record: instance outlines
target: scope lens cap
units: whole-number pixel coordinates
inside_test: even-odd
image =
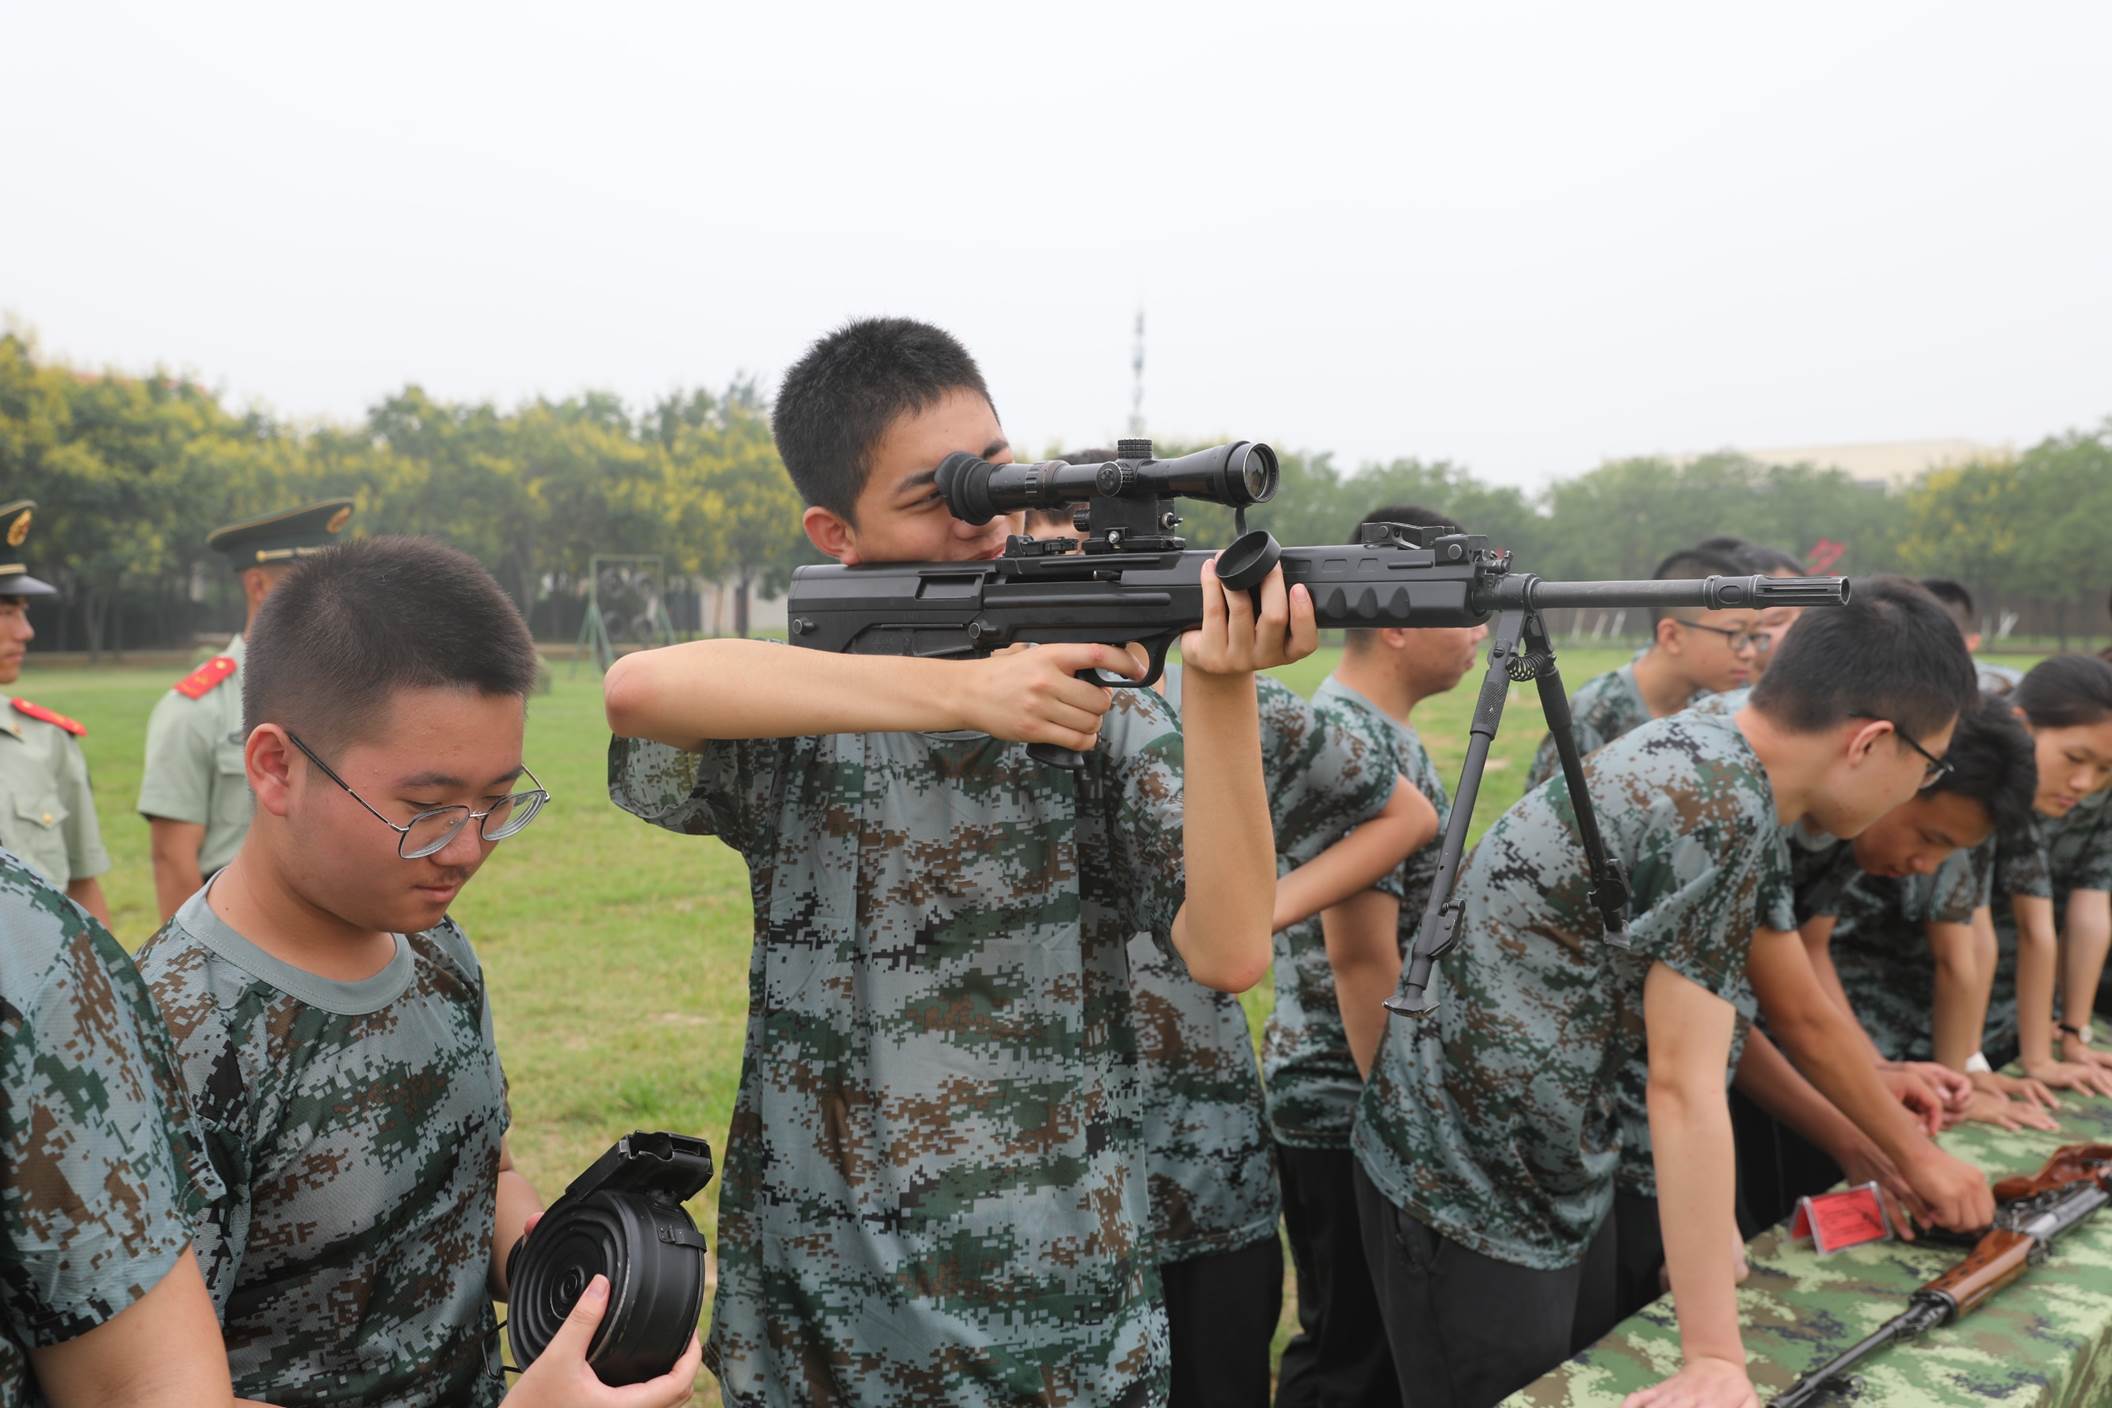
[[[1281,547],[1267,529],[1252,529],[1235,539],[1220,555],[1217,564],[1218,579],[1228,588],[1242,590],[1257,588],[1281,559]]]

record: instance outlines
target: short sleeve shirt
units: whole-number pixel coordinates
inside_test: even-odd
[[[1023,746],[978,736],[883,733],[709,743],[695,753],[619,737],[609,749],[610,794],[624,810],[679,833],[719,836],[748,863],[755,917],[745,1054],[720,1189],[718,1284],[707,1354],[730,1403],[876,1405],[1141,1401],[1163,1391],[1167,1346],[1149,1223],[1128,948],[1140,931],[1166,942],[1185,891],[1181,802],[1182,738],[1167,705],[1147,690],[1119,690],[1081,771],[1043,766]]]
[[[0,710],[0,847],[11,851],[61,890],[75,881],[97,877],[109,870],[111,861],[102,839],[85,757],[76,735],[50,722],[23,714],[10,699]]]
[[[1572,732],[1581,758],[1653,718],[1637,687],[1633,661],[1614,670],[1585,681],[1571,698]],[[1551,734],[1543,738],[1526,778],[1528,791],[1560,773],[1560,759]]]
[[[1363,1082],[1350,1051],[1320,921],[1315,917],[1276,934],[1273,971],[1274,1004],[1264,1028],[1263,1065],[1271,1130],[1276,1141],[1293,1147],[1347,1149]],[[1356,736],[1377,755],[1391,759],[1392,775],[1404,776],[1438,811],[1440,835],[1450,812],[1447,790],[1416,733],[1353,689],[1330,676],[1314,694],[1314,710],[1331,725]],[[1399,938],[1404,952],[1414,938],[1435,876],[1440,845],[1435,839],[1409,856],[1389,886],[1401,900]]]
[[[236,1394],[281,1406],[381,1402],[393,1405],[495,1404],[504,1393],[488,1288],[500,1146],[509,1115],[484,981],[468,939],[452,921],[397,940],[392,958],[372,978],[348,983],[321,978],[275,958],[232,929],[211,909],[209,886],[190,898],[141,951],[140,963],[175,1039],[199,1111],[213,1164],[228,1192],[204,1210],[194,1230],[202,1268],[220,1317]]]
[[[1839,894],[1829,946],[1830,959],[1861,1023],[1881,1055],[1892,1060],[1923,1060],[1931,1058],[1935,963],[1927,934],[1930,924],[1967,924],[1978,906],[1986,902],[1996,843],[1992,837],[1973,848],[1952,853],[1933,874],[1891,878],[1859,872]]]
[[[231,861],[249,827],[254,807],[243,759],[244,734],[240,670],[246,658],[246,641],[238,635],[223,653],[237,668],[194,700],[172,687],[158,700],[150,716],[137,810],[144,816],[202,825],[205,829],[198,857],[200,874],[209,876]]]
[[[36,1402],[29,1352],[76,1338],[116,1317],[161,1281],[190,1240],[187,1218],[221,1191],[207,1159],[168,1033],[137,970],[109,934],[20,858],[0,850],[0,1091],[0,1386],[0,1403]]]
[[[1492,825],[1466,864],[1454,893],[1464,915],[1458,943],[1439,963],[1435,1015],[1390,1031],[1358,1110],[1353,1147],[1362,1168],[1387,1198],[1449,1239],[1492,1257],[1543,1270],[1579,1261],[1611,1203],[1620,1141],[1616,1085],[1623,1067],[1645,1047],[1642,992],[1651,965],[1659,962],[1728,1003],[1738,991],[1763,897],[1786,884],[1788,861],[1768,776],[1732,718],[1689,712],[1641,725],[1587,759],[1586,775],[1609,850],[1622,864],[1632,888],[1631,921],[1620,938],[1610,938],[1588,897],[1589,879],[1566,786],[1532,790]]]
[[[1239,1248],[1275,1236],[1280,1204],[1251,1031],[1238,996],[1206,987],[1189,975],[1183,963],[1142,934],[1131,945],[1153,1231],[1162,1265]],[[1330,723],[1279,681],[1260,675],[1258,685],[1263,770],[1282,870],[1303,862],[1385,807],[1396,776],[1386,755]],[[1178,708],[1178,675],[1170,671],[1167,698]]]

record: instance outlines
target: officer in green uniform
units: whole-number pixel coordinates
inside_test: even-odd
[[[335,543],[354,510],[351,499],[337,498],[228,525],[211,533],[207,545],[228,557],[241,582],[247,607],[244,629],[225,650],[176,683],[156,704],[149,722],[138,810],[149,821],[157,901],[164,920],[234,855],[249,827],[252,801],[243,766],[243,692],[239,681],[249,630],[261,605],[292,564]]]
[[[86,726],[21,697],[10,697],[0,716],[0,846],[15,852],[107,927],[111,916],[97,876],[109,869],[80,742]],[[0,505],[0,687],[11,686],[19,676],[33,631],[28,620],[29,598],[57,596],[57,589],[30,574],[21,554],[33,523],[35,502],[22,500]]]

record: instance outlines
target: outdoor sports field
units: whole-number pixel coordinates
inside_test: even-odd
[[[594,668],[555,662],[554,688],[530,703],[526,760],[552,793],[552,804],[530,829],[500,845],[453,911],[477,947],[491,985],[497,1035],[510,1083],[513,1155],[548,1202],[619,1135],[637,1129],[664,1129],[704,1136],[717,1152],[724,1141],[739,1073],[751,923],[745,866],[717,841],[663,833],[621,813],[608,801],[605,783],[606,730]],[[136,950],[156,925],[145,825],[134,812],[148,712],[181,671],[123,667],[39,669],[34,653],[16,690],[89,725],[85,743],[113,870],[103,878],[121,941]],[[1475,817],[1475,836],[1520,794],[1525,770],[1543,732],[1533,685],[1514,686]],[[1455,692],[1421,706],[1415,722],[1450,785],[1457,777],[1480,677],[1478,668]],[[1625,660],[1629,650],[1575,648],[1560,653],[1568,688]],[[1333,666],[1335,651],[1325,650],[1280,674],[1307,695]],[[717,1182],[691,1208],[715,1248]],[[1245,999],[1256,1030],[1271,1001],[1266,981]],[[718,1403],[707,1373],[699,1401]]]

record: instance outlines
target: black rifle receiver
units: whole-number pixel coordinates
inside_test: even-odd
[[[1214,554],[1187,548],[1173,500],[1196,497],[1234,507],[1238,534],[1217,558],[1218,577],[1228,588],[1253,590],[1280,564],[1287,586],[1306,585],[1321,628],[1469,627],[1493,621],[1489,661],[1429,903],[1391,1011],[1427,1013],[1430,966],[1456,939],[1460,915],[1450,897],[1486,760],[1512,681],[1534,680],[1575,805],[1578,828],[1594,876],[1593,899],[1612,935],[1626,927],[1628,890],[1618,867],[1605,852],[1575,750],[1568,705],[1540,611],[1566,607],[1762,608],[1845,604],[1850,586],[1840,577],[1553,582],[1513,569],[1511,554],[1479,535],[1405,524],[1365,524],[1357,544],[1283,547],[1264,529],[1246,529],[1245,508],[1275,494],[1278,461],[1267,445],[1244,440],[1161,462],[1147,440],[1122,440],[1114,461],[993,466],[971,454],[951,454],[936,468],[936,485],[955,516],[976,524],[1022,509],[1079,505],[1075,520],[1085,539],[1012,536],[994,561],[796,568],[788,601],[788,638],[795,644],[831,651],[963,660],[1020,643],[1141,643],[1150,658],[1143,680],[1087,672],[1096,683],[1119,688],[1148,686],[1160,677],[1171,646],[1203,620],[1201,568]],[[1068,750],[1031,744],[1033,755],[1057,767],[1081,764]]]

